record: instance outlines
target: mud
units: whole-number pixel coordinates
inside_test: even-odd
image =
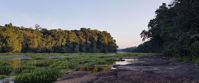
[[[174,59],[170,59],[165,57],[159,56],[144,56],[140,57],[127,57],[123,59],[137,59],[130,64],[126,65],[114,65],[114,69],[115,67],[116,69],[106,72],[90,73],[92,72],[86,71],[76,71],[69,74],[67,74],[61,78],[56,82],[54,83],[199,83],[199,68],[198,66],[191,63],[186,63],[178,62]]]

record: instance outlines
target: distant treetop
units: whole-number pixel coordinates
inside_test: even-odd
[[[5,24],[4,26],[0,26],[0,52],[4,53],[11,52],[17,53],[24,52],[55,52],[59,53],[74,52],[116,52],[117,47],[116,42],[113,38],[108,32],[104,31],[92,30],[88,28],[82,28],[79,30],[64,30],[60,29],[48,30],[44,28],[41,28],[39,25],[35,25],[35,28],[29,28],[14,26],[13,26],[11,22],[10,24]]]

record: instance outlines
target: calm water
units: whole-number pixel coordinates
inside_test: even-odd
[[[113,67],[110,69],[118,69],[115,67],[114,66],[121,66],[131,64],[137,61],[139,59],[123,59],[119,61],[116,61]]]
[[[117,51],[117,53],[123,53],[121,54],[129,53],[131,52],[121,51]]]

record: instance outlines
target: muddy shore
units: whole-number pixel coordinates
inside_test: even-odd
[[[65,75],[56,82],[54,83],[199,83],[199,67],[196,65],[190,63],[186,63],[178,62],[174,59],[170,59],[165,57],[159,56],[142,56],[138,57],[127,57],[125,58],[131,59],[135,59],[137,60],[131,63],[132,64],[122,65],[115,65],[116,69],[105,72],[92,73],[88,71],[76,71]]]

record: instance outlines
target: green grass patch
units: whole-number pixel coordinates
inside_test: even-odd
[[[3,75],[10,75],[12,72],[12,76],[16,77],[15,79],[16,83],[31,83],[29,82],[38,83],[40,82],[45,83],[52,83],[52,81],[54,81],[63,74],[67,73],[71,71],[78,70],[90,70],[93,72],[95,72],[101,70],[106,71],[110,70],[109,65],[113,64],[118,58],[134,56],[143,56],[154,55],[151,53],[128,53],[122,54],[110,53],[104,54],[106,53],[22,53],[18,54],[7,54],[5,57],[5,53],[2,57],[0,53],[0,74]],[[104,68],[101,68],[97,65],[104,65]]]
[[[43,68],[39,68],[29,71],[27,71],[17,75],[15,79],[15,83],[53,83],[51,82],[56,81],[57,78],[61,76],[61,75],[60,71],[56,70],[57,69]]]

